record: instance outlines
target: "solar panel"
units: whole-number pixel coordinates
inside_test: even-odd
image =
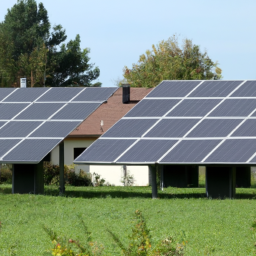
[[[77,158],[76,161],[81,162],[79,161],[85,162],[89,160],[89,161],[96,162],[113,162],[117,157],[131,146],[135,141],[136,140],[130,139],[132,140],[124,139],[98,139],[96,142],[91,145],[88,149],[84,151],[84,153]]]
[[[115,126],[104,134],[103,137],[140,137],[158,120],[150,119],[141,119],[143,120],[135,119],[123,119],[125,120],[120,120],[119,122],[115,124]]]
[[[82,91],[85,92],[88,88],[20,88],[16,89],[4,88],[0,88],[0,162],[21,163],[38,163],[56,146],[86,118],[102,104],[102,102],[106,101],[110,95],[110,88],[107,94],[105,88],[98,88],[94,91],[90,90],[88,92],[89,96],[85,93],[78,99],[82,102],[71,103]],[[100,96],[101,101],[96,104],[93,97],[97,92]],[[113,93],[117,88],[112,88]]]
[[[69,101],[84,89],[85,88],[51,88],[51,90],[46,93],[36,101],[39,102],[52,102],[65,101],[65,102]]]
[[[239,119],[205,119],[188,134],[187,137],[225,137],[229,135],[241,122],[243,120]]]
[[[149,100],[145,99],[139,103],[129,112],[124,116],[127,117],[159,117],[164,115],[173,107],[180,101],[175,99],[166,100],[168,99],[156,100]]]
[[[163,120],[162,120],[148,132],[145,136],[146,137],[181,137],[185,135],[199,120],[200,119],[165,119]]]
[[[1,88],[0,95],[0,101],[1,101],[5,98],[15,90],[14,88]]]
[[[203,116],[205,115],[215,107],[221,100],[215,99],[186,99],[183,101],[166,116],[177,117],[182,117],[189,116],[198,117]]]
[[[237,88],[237,86],[243,82],[244,81],[220,81],[216,80],[214,81],[205,81],[195,90],[188,96],[191,97],[225,97],[229,95],[233,90]]]
[[[41,103],[35,103],[31,105],[17,116],[15,119],[16,120],[21,120],[26,119],[30,120],[37,119],[47,119],[58,111],[61,107],[65,105],[64,103],[47,103],[49,104]]]
[[[233,116],[238,116],[245,117],[249,115],[256,107],[256,100],[254,99],[227,99],[218,106],[209,116],[219,117],[228,116],[232,117]]]
[[[119,159],[118,158],[117,163],[139,163],[150,162],[154,163],[170,148],[178,141],[176,140],[141,140],[137,143],[129,150]]]
[[[179,80],[177,81],[164,81],[160,84],[152,91],[148,94],[147,98],[150,97],[184,97],[192,90],[198,85],[199,85],[201,81],[187,81]]]
[[[99,88],[93,87],[95,88],[86,88],[83,92],[73,99],[73,101],[106,101],[118,88],[113,87],[105,88]]]
[[[0,136],[1,138],[10,137],[25,137],[41,124],[42,124],[42,122],[32,121],[26,121],[20,122],[12,121],[8,123],[0,129]]]
[[[163,81],[115,125],[102,137],[111,137],[104,142],[104,152],[113,151],[125,142],[125,137],[133,136],[136,141],[130,148],[115,154],[107,163],[148,164],[158,163],[163,164],[228,164],[232,163],[247,164],[256,163],[256,81]],[[93,143],[74,163],[83,163],[83,157],[86,156],[86,164],[92,161],[104,163],[104,157],[95,158],[96,150],[92,154]],[[115,137],[115,143],[110,146],[107,143]],[[152,120],[152,124],[144,120]]]
[[[31,137],[66,137],[70,132],[74,130],[74,128],[78,126],[81,122],[67,121],[47,121],[41,126],[33,132],[30,136]]]
[[[37,98],[47,91],[51,89],[49,88],[20,88],[8,96],[3,102],[32,102],[36,100]]]
[[[250,158],[256,151],[256,140],[254,139],[228,139],[221,144],[205,161],[207,163],[215,162],[220,163],[246,163]]]
[[[234,92],[230,97],[255,97],[256,95],[256,81],[246,81],[243,85]]]
[[[52,117],[51,119],[55,120],[57,119],[61,119],[65,120],[70,119],[78,119],[83,120],[85,119],[102,104],[98,103],[69,103]]]

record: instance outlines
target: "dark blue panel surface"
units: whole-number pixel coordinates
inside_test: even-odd
[[[256,95],[256,81],[248,81],[246,82],[231,95],[230,97],[255,97]]]
[[[179,117],[188,116],[193,116],[197,117],[204,116],[218,104],[221,100],[215,99],[187,99],[183,101],[168,114],[167,116]]]
[[[184,97],[198,85],[201,81],[191,81],[178,80],[174,81],[164,81],[160,84],[152,91],[146,96],[148,97]]]
[[[1,101],[16,89],[12,88],[0,88],[0,101]]]
[[[6,102],[31,102],[35,101],[38,97],[48,90],[50,89],[48,88],[20,88],[18,89],[3,101]]]
[[[24,108],[28,106],[30,104],[19,103],[15,104],[11,104],[7,103],[3,104],[0,103],[0,119],[7,119],[5,120],[11,119],[24,109]]]
[[[229,95],[237,86],[243,82],[242,80],[238,81],[222,81],[215,80],[211,81],[205,81],[195,90],[188,96],[191,97],[225,97]]]
[[[252,99],[227,99],[218,106],[209,116],[217,117],[228,116],[236,116],[245,117],[249,115],[256,107],[256,100]]]
[[[166,99],[158,100],[150,100],[144,99],[139,103],[129,112],[124,116],[129,117],[159,117],[164,115],[174,106],[179,102],[179,100],[175,100],[169,99],[171,100]]]
[[[81,119],[81,120],[85,119],[100,106],[100,103],[69,103],[62,109],[51,118],[51,119],[56,120],[56,119],[61,120],[65,120],[70,119],[68,120],[77,119]]]
[[[142,120],[136,119],[123,119],[118,122],[102,136],[105,137],[140,137],[158,120],[154,119],[140,119]]]
[[[22,140],[14,139],[1,139],[0,142],[0,157],[1,157],[5,154],[13,147],[19,142]]]
[[[65,104],[63,103],[34,103],[25,110],[14,119],[18,119],[16,120],[26,119],[30,120],[37,119],[47,119],[51,116]]]
[[[65,101],[69,101],[79,93],[84,88],[51,88],[51,90],[50,90],[41,97],[37,102],[52,102]]]
[[[34,132],[29,136],[31,137],[65,137],[77,127],[80,123],[81,122],[73,122],[55,121],[50,121],[46,122],[41,126]]]
[[[12,121],[8,123],[0,129],[0,137],[25,137],[43,122],[30,121],[24,122],[22,121],[18,122]]]
[[[228,139],[222,144],[207,158],[205,162],[208,163],[206,162],[212,163],[210,162],[219,163],[239,163],[239,162],[243,163],[247,162],[252,155],[256,152],[256,140],[246,139]]]
[[[178,140],[152,140],[148,139],[150,140],[141,140],[137,143],[122,156],[117,162],[124,163],[126,162],[130,163],[155,162],[173,146],[177,141]]]
[[[256,120],[254,119],[249,119],[245,121],[231,136],[234,137],[251,136],[256,136]]]
[[[87,149],[77,158],[75,159],[74,163],[81,163],[89,161],[104,162],[112,162],[119,156],[128,148],[135,142],[135,140],[131,140],[125,139],[127,140],[118,139],[120,140],[114,139],[115,140],[107,139],[98,139]]]
[[[61,140],[51,139],[27,139],[23,141],[8,154],[3,158],[4,163],[5,162],[13,162],[11,163],[20,162],[33,162],[37,163],[41,161],[53,148],[59,144]]]
[[[242,120],[240,119],[205,119],[188,134],[187,137],[224,137],[234,130],[236,126],[242,122]]]
[[[161,163],[197,163],[202,161],[207,155],[209,153],[220,143],[220,140],[183,140],[166,155],[161,161]]]
[[[105,101],[119,88],[114,87],[110,88],[112,87],[107,88],[101,87],[99,88],[96,87],[92,88],[87,88],[72,101]]]
[[[166,119],[162,120],[148,132],[145,136],[146,137],[181,137],[185,135],[198,121],[199,123],[199,119]]]

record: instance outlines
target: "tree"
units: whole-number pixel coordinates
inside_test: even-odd
[[[37,4],[35,0],[19,0],[7,13],[4,20],[0,25],[0,86],[19,86],[19,77],[27,77],[28,84],[32,87],[35,86],[66,86],[92,86],[92,81],[100,76],[100,71],[98,67],[93,69],[94,64],[89,64],[89,54],[90,50],[87,48],[82,50],[80,47],[80,35],[76,36],[75,40],[70,40],[67,44],[64,43],[67,37],[65,31],[61,25],[54,26],[52,30],[48,17],[47,11],[42,3]],[[100,82],[95,85],[100,85]]]
[[[218,67],[218,63],[211,60],[206,52],[201,53],[199,45],[193,44],[191,40],[185,39],[182,47],[179,46],[178,39],[174,36],[165,41],[161,41],[158,45],[152,45],[152,50],[147,50],[146,53],[141,55],[137,64],[133,64],[131,69],[125,66],[123,72],[124,77],[133,87],[154,87],[163,80],[205,80],[212,79],[216,80],[221,78],[221,74],[222,70]]]

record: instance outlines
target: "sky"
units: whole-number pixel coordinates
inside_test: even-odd
[[[212,1],[200,0],[132,0],[128,1],[120,0],[72,0],[41,0],[47,10],[52,25],[61,24],[66,30],[67,40],[74,39],[77,34],[81,35],[81,48],[90,48],[90,61],[100,68],[101,75],[97,81],[102,82],[103,86],[115,86],[115,81],[122,78],[124,65],[131,69],[133,63],[137,63],[140,55],[162,40],[166,40],[174,34],[179,36],[181,43],[184,38],[192,39],[193,43],[199,45],[202,51],[206,50],[213,61],[218,61],[219,66],[222,70],[223,79],[227,80],[248,79],[256,79],[256,17],[255,13],[256,5],[256,0],[216,0]],[[17,1],[13,0],[0,0],[0,21],[3,21],[8,8],[12,7]]]

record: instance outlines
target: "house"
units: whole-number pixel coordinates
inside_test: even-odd
[[[77,157],[88,147],[111,127],[118,121],[141,100],[152,90],[147,88],[127,88],[123,87],[116,90],[112,96],[89,116],[88,118],[66,137],[64,141],[64,157],[66,165],[72,165],[75,158]],[[122,185],[121,179],[127,172],[133,176],[135,181],[133,185],[144,186],[149,184],[149,179],[148,166],[129,166],[117,165],[113,166],[109,165],[79,165],[75,167],[76,173],[81,169],[92,174],[97,173],[109,183],[116,185]],[[57,146],[51,153],[51,161],[54,165],[59,163],[59,149]],[[130,89],[130,99],[129,96],[129,89]]]

